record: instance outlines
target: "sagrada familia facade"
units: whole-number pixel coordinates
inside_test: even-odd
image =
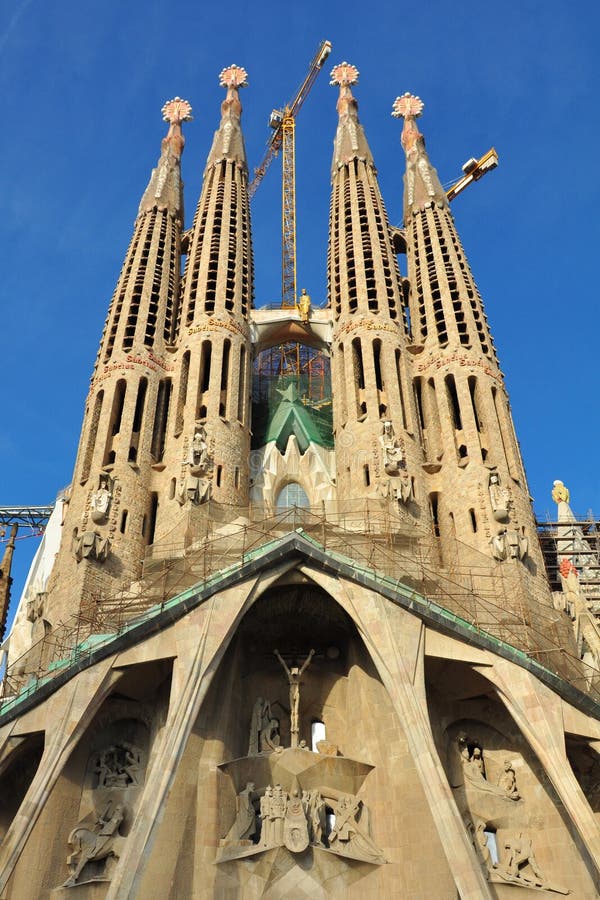
[[[579,584],[576,548],[560,560],[560,593],[548,581],[505,385],[484,308],[442,187],[417,124],[424,104],[408,93],[394,101],[406,163],[403,228],[391,227],[353,91],[358,71],[345,62],[333,69],[332,83],[339,91],[332,169],[327,304],[319,307],[304,293],[295,308],[255,308],[248,178],[239,95],[247,73],[235,65],[220,73],[225,95],[192,225],[184,225],[181,165],[189,103],[176,97],[162,109],[169,128],[139,210],[107,317],[91,381],[71,488],[58,502],[46,536],[55,543],[37,562],[11,632],[0,706],[0,897],[9,900],[40,898],[408,898],[521,900],[539,894],[591,900],[600,896],[600,707],[597,628]],[[557,482],[554,495],[566,523],[571,515],[567,489]]]

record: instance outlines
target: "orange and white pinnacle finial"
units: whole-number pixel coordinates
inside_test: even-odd
[[[424,108],[424,104],[420,97],[411,94],[408,92],[403,95],[396,98],[394,102],[391,115],[397,118],[401,117],[405,119],[409,117],[416,118],[420,116]]]
[[[171,100],[167,101],[162,108],[163,120],[172,125],[179,124],[185,121],[191,121],[193,118],[191,114],[192,108],[189,102],[179,97],[176,97]]]
[[[222,70],[219,76],[219,82],[222,87],[239,89],[248,86],[248,76],[246,70],[242,67],[232,64]]]
[[[341,87],[348,87],[354,84],[358,83],[359,75],[358,69],[354,66],[344,61],[334,67],[331,73],[331,78],[330,85],[337,85]]]

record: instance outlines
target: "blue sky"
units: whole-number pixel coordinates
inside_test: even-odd
[[[89,378],[108,305],[131,232],[133,220],[165,130],[160,111],[164,101],[178,94],[192,102],[195,119],[185,127],[187,142],[183,160],[188,225],[197,202],[204,163],[219,116],[218,72],[232,61],[247,68],[251,87],[243,92],[245,138],[251,168],[259,163],[268,134],[268,114],[292,96],[322,38],[331,40],[334,51],[299,116],[297,132],[298,282],[317,300],[325,296],[330,161],[336,121],[336,90],[327,85],[333,64],[346,59],[361,70],[356,93],[391,222],[401,223],[403,157],[399,142],[401,123],[389,117],[394,96],[409,90],[426,101],[421,127],[443,184],[459,177],[462,162],[495,146],[500,156],[500,168],[453,202],[457,226],[484,301],[506,378],[536,511],[555,511],[549,493],[554,478],[566,481],[576,512],[600,511],[597,326],[598,188],[595,159],[600,129],[598,30],[600,14],[596,3],[510,0],[501,5],[430,2],[370,6],[355,1],[288,5],[270,2],[213,4],[183,0],[52,0],[5,0],[0,9],[0,94],[3,106],[0,242],[2,257],[0,340],[0,505],[46,504],[70,481]],[[280,288],[280,167],[276,160],[252,202],[257,304],[277,301]],[[13,571],[17,597],[38,540],[23,533]]]

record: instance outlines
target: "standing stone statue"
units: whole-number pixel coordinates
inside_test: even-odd
[[[237,843],[243,841],[250,841],[256,832],[256,816],[253,803],[255,786],[253,782],[247,782],[245,789],[238,794],[236,799],[237,811],[235,820],[229,831],[223,841],[224,844],[229,843]]]
[[[262,750],[260,738],[263,731],[268,725],[271,718],[271,710],[270,703],[262,697],[258,697],[253,706],[250,729],[248,756],[255,756]]]
[[[290,669],[279,653],[275,648],[274,653],[283,667],[288,678],[289,686],[290,718],[290,726],[291,748],[298,748],[299,725],[300,678],[308,667],[316,650],[312,649],[301,668],[294,666]]]
[[[510,493],[507,488],[501,486],[499,476],[496,472],[492,472],[489,479],[489,486],[488,488],[494,519],[501,522],[508,519],[510,503]]]

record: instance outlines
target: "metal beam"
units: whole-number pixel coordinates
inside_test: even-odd
[[[4,526],[9,527],[15,525],[22,527],[30,527],[39,530],[43,530],[54,508],[54,504],[50,506],[22,507],[0,507],[0,526]]]

